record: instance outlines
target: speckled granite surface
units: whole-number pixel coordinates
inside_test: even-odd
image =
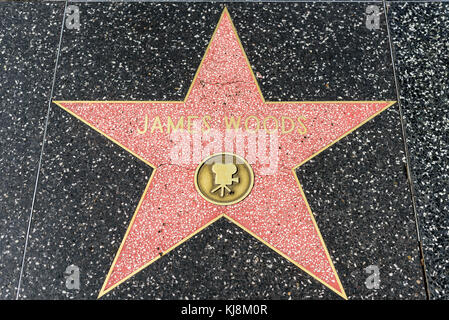
[[[63,3],[8,3],[0,2],[0,9],[0,133],[0,170],[1,174],[0,183],[0,299],[11,299],[15,297],[20,271],[37,169],[40,153],[45,119],[47,112],[60,32]]]
[[[431,299],[449,299],[449,240],[449,202],[448,198],[449,184],[449,44],[449,3],[408,4],[392,4],[389,11],[390,23],[396,58],[401,100],[404,114],[417,209],[429,283]]]
[[[365,125],[352,135],[341,141],[299,168],[297,172],[328,247],[336,262],[336,267],[342,275],[342,281],[348,291],[348,295],[357,298],[377,298],[400,299],[425,298],[422,274],[418,267],[419,263],[416,234],[416,227],[414,222],[407,178],[404,168],[405,156],[403,150],[401,129],[398,125],[398,107],[386,111],[375,119]],[[378,265],[383,276],[381,290],[369,290],[362,284],[366,276],[362,269],[370,265]]]
[[[106,2],[160,2],[158,3],[170,2],[174,3],[179,2],[193,2],[202,3],[200,2],[206,3],[212,1],[204,0],[188,0],[190,1],[182,0],[164,0],[160,1],[154,0],[127,0],[123,1],[117,0],[75,0],[71,2],[81,3]],[[270,2],[268,3],[277,2],[292,2],[290,3],[299,2],[312,2],[305,0],[300,1],[294,0],[280,0],[276,1],[270,0],[232,0],[230,1],[218,0],[214,3],[249,3],[253,2],[257,3]],[[383,2],[380,0],[376,1],[360,0],[317,0],[316,3],[321,1],[326,2]]]
[[[49,121],[48,132],[29,243],[20,299],[67,298],[95,299],[115,255],[151,172],[150,168],[67,113],[53,105]],[[424,299],[425,295],[412,207],[404,167],[405,162],[398,109],[394,106],[299,169],[298,174],[349,299],[395,298]],[[62,45],[54,98],[68,100],[181,100],[186,93],[222,10],[222,4],[98,4],[79,4],[83,15],[80,31],[65,30]],[[395,93],[385,21],[381,20],[381,30],[367,30],[364,18],[366,4],[304,4],[280,4],[230,4],[229,9],[254,71],[260,74],[259,82],[266,100],[395,100]],[[295,299],[320,298],[335,299],[339,297],[286,260],[226,220],[221,219],[109,293],[103,298],[192,298],[270,298]],[[72,263],[80,268],[80,290],[69,290],[65,287],[64,270]],[[363,268],[376,264],[380,269],[380,289],[369,289],[364,285],[368,275]]]

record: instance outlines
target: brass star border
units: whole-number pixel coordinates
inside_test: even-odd
[[[389,107],[396,103],[396,101],[293,101],[273,102],[265,100],[241,42],[226,6],[223,11],[192,82],[190,86],[187,94],[183,101],[52,101],[57,105],[84,123],[130,153],[137,158],[145,163],[153,169],[152,173],[126,232],[99,294],[98,299],[131,277],[162,257],[162,255],[159,255],[119,281],[110,287],[106,288],[112,272],[135,220],[152,180],[158,168],[136,152],[131,150],[115,139],[82,117],[71,109],[68,105],[77,103],[82,104],[134,104],[138,103],[161,104],[185,104],[191,94],[193,88],[210,48],[212,41],[216,35],[219,26],[225,16],[229,17],[233,31],[243,54],[247,65],[257,89],[257,91],[264,104],[272,105],[279,104],[328,104],[383,103],[385,106],[333,141],[314,153],[309,157],[292,168],[291,170],[298,186],[300,193],[305,202],[309,214],[331,266],[342,292],[335,289],[296,261],[283,252],[279,250],[233,218],[226,214],[221,214],[199,228],[163,252],[164,255],[177,247],[219,219],[224,217],[250,234],[264,244],[292,263],[343,298],[348,299],[334,266],[328,251],[303,190],[295,171],[299,167],[351,133]]]

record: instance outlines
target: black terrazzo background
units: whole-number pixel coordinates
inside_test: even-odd
[[[96,298],[151,171],[118,147],[54,105],[48,128],[48,145],[44,153],[42,175],[38,190],[21,298]],[[313,209],[318,212],[317,219],[346,290],[351,298],[423,298],[424,294],[411,209],[403,169],[399,116],[393,107],[370,124],[323,153],[300,174]],[[101,4],[80,4],[82,19],[80,31],[65,29],[56,85],[55,100],[183,99],[222,11],[222,4]],[[365,4],[285,4],[231,4],[229,9],[255,70],[263,74],[262,90],[268,100],[394,99],[393,81],[384,21],[381,30],[367,32],[364,23]],[[108,294],[105,298],[293,298],[338,298],[335,294],[229,222],[220,220]],[[381,290],[369,290],[364,287],[366,276],[362,268],[371,263],[379,263],[381,270]],[[70,263],[80,266],[81,290],[65,290],[63,272]],[[338,212],[328,204],[337,196],[334,191],[322,192],[335,185],[355,198],[343,206],[337,200]],[[287,32],[291,26],[299,26],[300,32]],[[361,171],[357,175],[350,165],[358,165]],[[357,162],[376,167],[369,170]],[[313,198],[320,189],[322,199]],[[340,42],[350,43],[348,47],[341,46]],[[302,74],[301,78],[294,77],[294,72]],[[316,67],[323,64],[327,72]],[[321,78],[325,74],[331,74],[332,78]],[[314,180],[307,182],[305,175]],[[324,168],[336,168],[333,172]]]
[[[366,26],[366,7],[370,4],[325,4],[283,3],[256,5],[259,10],[248,10],[249,4],[234,4],[229,8],[235,8],[231,13],[254,72],[259,72],[262,77],[259,81],[262,90],[267,100],[285,101],[298,100],[310,101],[315,100],[355,100],[387,100],[395,97],[387,33],[384,26],[379,30],[369,30]],[[381,27],[386,25],[383,13],[380,17]],[[287,13],[286,8],[291,11]]]
[[[62,19],[63,3],[8,3],[0,2],[0,153],[0,170],[1,174],[0,185],[0,299],[11,299],[15,297],[21,266],[26,234],[43,135],[44,124],[48,106]]]
[[[405,166],[405,156],[403,150],[402,130],[399,124],[399,111],[397,106],[393,106],[345,138],[299,168],[297,173],[331,256],[333,257],[343,285],[349,298],[415,299],[425,299],[424,281],[420,261],[416,228]],[[370,265],[377,265],[380,270],[380,290],[368,290],[364,284],[367,275],[364,269]]]
[[[90,3],[80,4],[81,16],[81,30],[65,30],[63,44],[61,50],[61,63],[55,95],[58,99],[101,100],[137,99],[148,100],[182,100],[186,94],[209,41],[215,28],[222,6],[196,3],[189,4],[119,3]]]
[[[150,176],[151,169],[93,130],[88,129],[80,122],[61,109],[55,106],[51,111],[39,187],[37,192],[35,209],[23,279],[21,298],[33,298],[58,299],[66,297],[96,297],[116,252]],[[68,291],[65,286],[64,272],[68,266],[73,264],[80,268],[81,280],[80,291]]]
[[[382,2],[382,0],[368,1],[370,0],[317,0],[313,1],[309,0],[234,0],[226,1],[220,0],[216,0],[212,2],[218,3],[261,3],[284,2],[288,3],[301,2],[353,2]],[[211,2],[210,0],[72,0],[71,2],[85,3],[106,2],[162,2],[160,3],[169,2],[175,3],[184,2],[188,2],[193,3],[191,2],[202,3]],[[392,0],[388,2],[404,2],[404,0]],[[410,0],[407,2],[418,2],[423,0]],[[53,0],[56,1],[65,1],[63,0]]]
[[[391,4],[389,14],[400,89],[401,103],[403,107],[416,201],[431,296],[432,299],[449,299],[449,196],[449,41],[449,3]]]
[[[189,2],[190,3],[202,3],[213,2],[209,0],[158,0],[160,1],[154,0],[95,0],[74,0],[73,2],[85,3],[106,2],[144,2],[175,3]],[[229,0],[231,1],[216,0],[215,3],[263,3],[284,2],[288,3],[301,2],[313,2],[309,0],[269,0]],[[383,2],[380,0],[376,1],[360,0],[316,0],[315,2],[321,2],[319,1],[328,2]],[[65,1],[63,0],[54,0],[57,1]],[[411,0],[414,1],[419,1],[417,0]]]
[[[123,150],[53,104],[51,113],[22,286],[20,299],[95,299],[102,284],[152,170]],[[350,299],[395,298],[425,298],[408,187],[403,168],[404,158],[397,107],[393,107],[299,169],[299,177],[344,286]],[[56,84],[55,99],[75,100],[130,99],[183,99],[222,10],[222,4],[150,4],[92,3],[81,5],[81,31],[65,29]],[[260,85],[267,100],[332,100],[395,99],[394,86],[384,20],[380,31],[368,31],[364,24],[366,4],[239,4],[228,5],[230,12],[255,71],[264,75]],[[243,298],[298,299],[316,298],[337,299],[336,295],[227,220],[220,220],[112,291],[105,298],[159,299]],[[80,266],[81,290],[66,290],[63,275],[65,268],[72,264]],[[364,267],[376,263],[381,269],[381,289],[366,290]],[[58,27],[61,20],[53,19]]]
[[[262,4],[234,3],[229,6],[233,20],[241,34],[241,41],[245,47],[253,69],[261,74],[260,86],[267,99],[286,100],[296,99],[309,100],[351,100],[356,94],[360,100],[378,99],[389,99],[395,95],[390,66],[388,39],[385,29],[370,31],[365,26],[365,11],[368,4],[354,4],[355,10],[349,12],[347,4],[266,3]],[[145,99],[182,100],[185,95],[214,29],[223,4],[198,3],[174,4],[91,3],[81,4],[82,16],[88,23],[88,27],[81,24],[81,30],[66,30],[61,55],[61,65],[71,67],[61,70],[60,86],[55,94],[69,100],[75,93],[80,100],[97,99],[112,99],[123,96],[132,99]],[[89,50],[89,57],[81,50],[73,50],[77,47],[90,47],[95,45],[97,50]],[[154,7],[152,11],[139,10],[138,6]],[[90,77],[100,74],[95,84],[91,84]],[[115,81],[115,86],[108,86],[118,76],[122,77],[120,82]],[[286,14],[286,8],[300,12]],[[177,23],[162,23],[175,18]],[[115,15],[117,11],[123,12],[122,18]],[[314,78],[301,76],[305,74],[314,74]],[[151,63],[141,64],[150,59]],[[161,88],[159,82],[166,84]],[[385,23],[382,14],[381,23]],[[91,30],[98,30],[94,35]],[[188,14],[188,19],[182,18]]]

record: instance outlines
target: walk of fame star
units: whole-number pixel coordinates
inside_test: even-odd
[[[184,101],[53,101],[58,105],[150,166],[154,169],[99,294],[101,297],[218,219],[226,218],[245,230],[343,298],[347,298],[344,290],[295,172],[296,168],[309,160],[393,104],[393,101],[266,102],[263,97],[229,14],[225,8]],[[257,161],[250,161],[247,167],[240,167],[236,163],[211,165],[218,186],[205,195],[196,182],[196,173],[201,176],[202,160],[183,165],[173,165],[170,153],[175,144],[170,133],[177,129],[192,132],[184,120],[201,119],[204,126],[200,130],[206,131],[211,128],[223,132],[233,119],[235,125],[258,130],[262,122],[269,134],[279,133],[278,168],[273,174],[263,174],[263,165]],[[243,195],[228,203],[218,203],[210,199],[221,199],[234,194],[232,188],[236,188],[245,179],[241,172],[242,168],[246,168],[250,180],[253,171],[253,183],[248,180]],[[244,154],[235,154],[234,159],[244,158]],[[207,182],[208,170],[202,180]]]

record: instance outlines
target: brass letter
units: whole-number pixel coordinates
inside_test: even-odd
[[[232,129],[231,126],[231,125],[234,126],[234,129],[239,129],[241,117],[238,117],[238,119],[237,124],[235,121],[233,115],[230,119],[230,121],[228,121],[228,119],[225,115],[225,120],[226,128],[227,130]]]
[[[251,132],[256,132],[258,131],[260,126],[260,122],[258,118],[258,117],[251,115],[252,116],[248,116],[245,120],[245,123],[246,131]],[[257,126],[255,130],[250,130],[248,127],[248,120],[252,118],[257,120]]]
[[[145,121],[144,130],[141,131],[139,128],[137,128],[138,134],[145,134],[147,132],[148,128],[148,116],[146,113],[145,117]]]
[[[192,132],[191,128],[191,124],[192,124],[191,120],[199,118],[198,116],[187,116],[187,121],[188,121],[187,125],[187,129],[189,133],[193,133],[195,131],[193,130]]]
[[[185,117],[181,116],[176,125],[176,128],[170,116],[168,116],[167,129],[167,133],[169,133],[172,131],[170,130],[176,131],[179,129],[184,129],[184,118]]]
[[[298,127],[298,132],[303,135],[307,133],[307,128],[302,121],[303,120],[307,120],[304,116],[300,116],[297,118],[299,123],[302,128],[303,129],[299,128]]]
[[[159,129],[160,132],[163,133],[163,130],[161,121],[159,116],[156,116],[153,122],[152,128],[151,129],[151,133],[152,133],[157,129]]]
[[[205,115],[204,117],[203,115],[202,121],[203,119],[203,123],[206,128],[205,130],[203,127],[202,131],[204,132],[209,131],[211,127],[210,128],[210,124],[209,124],[206,119],[211,120],[211,117],[209,115]]]
[[[273,116],[268,116],[264,118],[263,123],[265,131],[269,134],[271,134],[277,132],[278,128],[278,119]],[[268,119],[273,119],[276,125],[275,128],[270,131],[267,127],[266,123]]]
[[[287,134],[293,131],[295,126],[294,121],[292,118],[283,116],[281,120],[281,133],[283,134]],[[285,120],[288,120],[290,123],[290,129],[286,130],[285,127]]]

